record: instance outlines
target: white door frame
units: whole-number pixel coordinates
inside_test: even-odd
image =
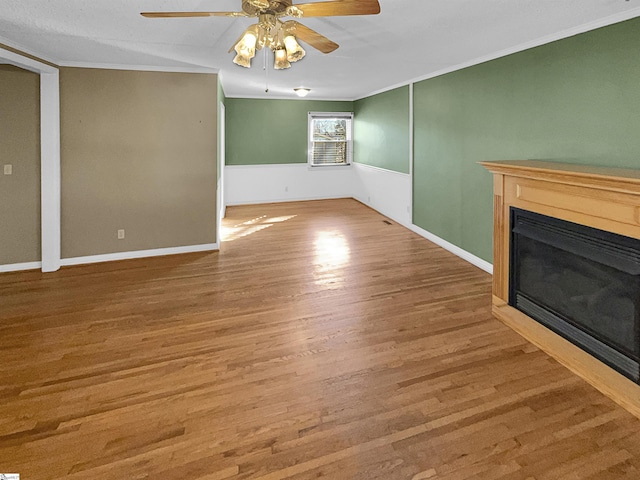
[[[60,267],[61,246],[60,183],[60,103],[59,72],[58,68],[8,50],[0,48],[0,59],[20,68],[40,74],[41,172],[41,268],[43,272],[57,271]]]
[[[226,144],[225,140],[226,122],[226,112],[224,103],[219,102],[220,109],[219,128],[218,130],[220,135],[218,139],[220,147],[219,156],[220,175],[218,187],[218,207],[217,242],[220,247],[221,237],[222,220],[226,214],[226,200],[224,180],[226,157]]]

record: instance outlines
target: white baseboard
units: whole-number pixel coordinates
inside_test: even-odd
[[[493,265],[490,263],[443,239],[429,232],[414,224],[408,228],[418,234],[437,245],[490,274],[493,274]]]
[[[12,264],[0,265],[0,273],[9,272],[21,271],[28,270],[41,269],[42,265],[42,262],[38,261],[36,262],[32,262],[18,263]]]
[[[219,243],[213,243],[211,244],[206,244],[178,247],[163,248],[155,249],[113,253],[78,257],[66,258],[61,260],[61,266],[68,266],[113,261],[151,257],[189,253],[209,251],[215,251],[219,250]]]
[[[327,200],[333,199],[354,198],[348,195],[338,195],[334,196],[325,195],[323,196],[306,197],[279,198],[255,201],[251,200],[241,201],[236,201],[227,205],[229,206],[252,205],[256,205],[272,203],[282,203],[304,201]]]

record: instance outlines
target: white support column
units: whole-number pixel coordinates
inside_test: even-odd
[[[57,70],[51,73],[41,73],[40,79],[41,99],[41,234],[42,256],[42,272],[56,271],[60,268],[61,248],[61,232],[60,224],[61,220],[60,205],[61,190],[60,169],[60,113],[59,90],[59,74]]]
[[[410,167],[409,165],[410,187],[410,210],[411,224],[413,224],[414,200],[414,124],[414,84],[413,82],[409,84],[409,159]]]
[[[410,164],[409,171],[410,175],[413,175],[414,161],[414,83],[410,83],[409,86],[409,156]]]

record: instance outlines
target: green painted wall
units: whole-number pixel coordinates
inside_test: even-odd
[[[274,100],[226,98],[226,165],[307,163],[307,115],[308,111],[341,112],[353,112],[354,102],[299,100]]]
[[[354,130],[354,158],[356,162],[404,173],[410,173],[410,167],[409,129],[410,129],[409,87],[407,86],[355,101]]]
[[[488,261],[492,261],[492,177],[477,162],[482,160],[535,159],[598,165],[640,168],[640,23],[640,18],[630,20],[415,84],[414,89],[414,223],[419,226]]]

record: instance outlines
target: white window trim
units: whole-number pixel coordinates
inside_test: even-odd
[[[308,148],[307,163],[310,168],[339,168],[350,167],[353,163],[353,126],[354,112],[308,112]],[[313,127],[312,120],[319,118],[344,118],[349,120],[349,130],[347,134],[347,162],[343,164],[334,163],[326,164],[313,164],[313,148],[314,144],[313,139]]]

